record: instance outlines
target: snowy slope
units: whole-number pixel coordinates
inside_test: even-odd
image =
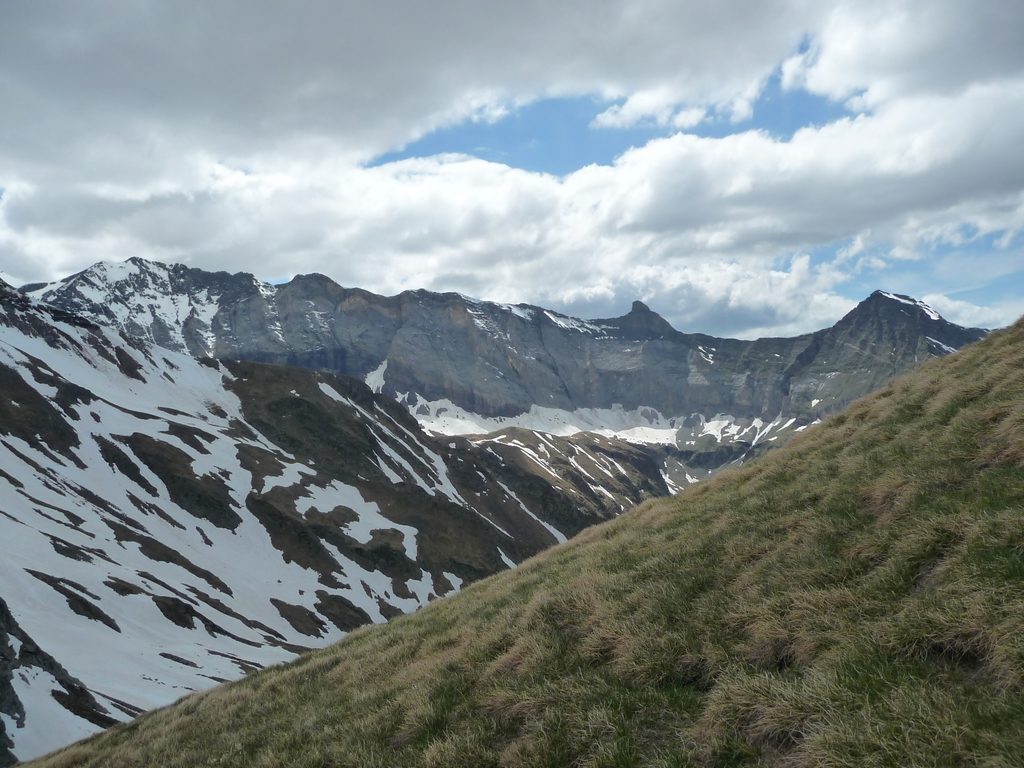
[[[0,763],[31,757],[187,693],[335,640],[352,627],[409,611],[472,580],[502,569],[643,498],[668,492],[649,455],[612,443],[628,466],[609,497],[570,490],[587,484],[572,466],[551,482],[539,468],[519,467],[461,438],[431,438],[401,407],[357,382],[325,373],[248,363],[224,364],[148,345],[0,288]]]
[[[426,431],[436,435],[476,437],[512,428],[565,437],[592,434],[647,447],[661,458],[661,472],[669,489],[679,489],[772,447],[930,357],[946,355],[985,335],[985,331],[950,324],[923,301],[877,290],[832,327],[797,337],[742,341],[680,332],[639,300],[624,317],[584,321],[538,307],[487,302],[452,293],[409,291],[390,298],[339,286],[323,275],[302,275],[275,287],[244,273],[230,275],[133,259],[120,264],[101,263],[56,283],[25,287],[29,294],[151,342],[204,357],[272,362],[357,376],[375,392],[401,403]]]

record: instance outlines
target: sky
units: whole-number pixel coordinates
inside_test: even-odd
[[[794,334],[830,325],[877,287],[922,298],[955,323],[998,328],[1024,313],[1024,3],[995,0],[726,1],[678,0],[482,3],[465,0],[366,2],[239,0],[5,0],[0,6],[0,277],[12,284],[58,279],[95,263],[137,256],[215,270],[246,271],[273,283],[312,271],[386,295],[414,288],[460,292],[487,300],[534,303],[583,318],[620,316],[639,298],[681,330],[741,337]]]

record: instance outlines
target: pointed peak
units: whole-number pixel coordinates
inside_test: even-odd
[[[622,317],[605,320],[594,321],[613,326],[630,333],[636,334],[638,338],[654,338],[677,333],[666,320],[640,300],[636,300],[632,304],[630,312]]]
[[[926,303],[910,296],[879,290],[875,290],[862,304],[873,301],[874,302],[882,301],[891,302],[913,307],[926,315],[930,320],[943,320],[941,316],[936,310]]]

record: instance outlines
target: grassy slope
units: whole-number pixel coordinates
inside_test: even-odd
[[[571,542],[411,616],[355,632],[337,646],[145,716],[44,761],[47,766],[251,766],[707,766],[1018,765],[1024,749],[1024,321],[954,356],[928,365],[753,464],[585,532]]]

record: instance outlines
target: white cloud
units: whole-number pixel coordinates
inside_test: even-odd
[[[648,121],[660,126],[666,126],[672,118],[676,100],[673,94],[665,90],[651,91],[634,92],[622,105],[614,105],[597,115],[592,122],[592,127],[603,128],[626,128]]]
[[[628,128],[641,124],[648,123],[663,127],[670,125],[681,130],[691,128],[701,123],[707,115],[707,110],[703,107],[678,108],[679,100],[676,94],[666,89],[643,91],[633,94],[623,103],[610,106],[595,117],[590,126],[596,128]]]
[[[692,107],[678,111],[672,118],[672,125],[677,128],[682,129],[686,129],[695,127],[705,120],[707,113],[706,109],[699,107]]]
[[[742,335],[803,331],[833,322],[850,304],[842,289],[853,276],[930,262],[934,248],[991,236],[1009,245],[1024,226],[1024,61],[1009,28],[1017,11],[952,3],[839,4],[648,2],[480,6],[460,2],[378,4],[368,10],[330,3],[302,5],[302,13],[275,3],[174,5],[17,4],[0,30],[0,95],[6,107],[0,131],[0,267],[15,282],[59,277],[98,260],[138,255],[275,277],[319,270],[344,283],[387,293],[418,287],[452,289],[499,300],[531,301],[591,315],[618,313],[639,295],[681,327]],[[740,119],[750,112],[767,77],[780,66],[784,88],[807,88],[836,99],[860,98],[872,111],[779,140],[759,131],[708,139],[680,132],[632,149],[610,166],[590,166],[560,178],[457,155],[364,167],[364,161],[446,123],[495,120],[535,98],[587,94],[617,102],[594,120],[605,128],[649,123],[686,131],[712,114]],[[970,257],[942,273],[937,293],[948,294],[971,273]]]
[[[822,26],[816,30],[809,52],[789,58],[783,66],[783,83],[790,87],[800,87],[841,100],[855,99],[853,106],[865,109],[911,95],[955,94],[975,84],[1017,76],[1024,67],[1024,46],[1020,46],[1020,30],[1024,28],[1024,5],[1012,2],[983,2],[967,4],[954,0],[891,3],[884,0],[851,0],[832,5]]]
[[[979,306],[969,302],[952,298],[943,294],[926,294],[923,299],[951,322],[970,327],[997,328],[1011,324],[1024,314],[1024,299],[1018,299],[1002,302],[992,306]]]

